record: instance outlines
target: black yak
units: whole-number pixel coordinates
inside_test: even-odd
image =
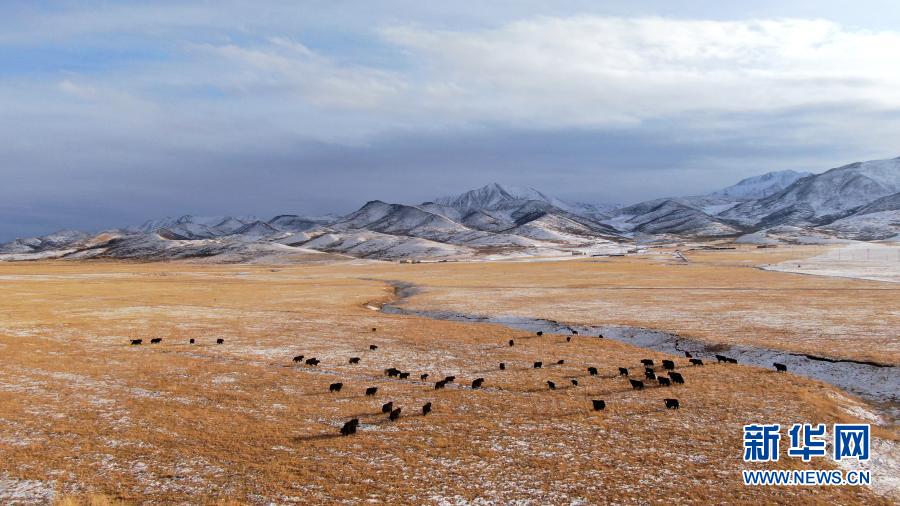
[[[456,377],[452,375],[444,377],[444,382],[447,383],[451,383],[455,381]]]
[[[422,408],[422,412],[423,416],[425,416],[429,414],[432,410],[432,404],[433,403],[429,402],[425,404],[424,404]]]
[[[382,413],[388,413],[392,411],[393,409],[393,402],[391,401],[384,404],[383,404],[381,409]]]
[[[514,346],[514,344],[515,344],[513,339],[510,339],[508,342],[508,343],[510,347]]]
[[[359,364],[360,362],[360,358],[358,357],[351,357],[349,360],[349,364]]]
[[[554,390],[556,389],[556,386],[554,382],[548,380],[547,383],[549,389]]]
[[[329,392],[340,392],[343,386],[343,383],[339,382],[334,383],[330,384],[329,388]]]
[[[315,366],[319,364],[320,362],[318,359],[314,358],[310,358],[305,361],[305,364],[311,366]]]
[[[690,352],[686,351],[684,351],[684,354],[686,358],[692,358],[692,354]]]
[[[445,388],[446,382],[447,381],[442,380],[437,382],[436,382],[434,387],[436,390]]]
[[[193,344],[195,343],[195,339],[194,338],[190,338],[189,340],[189,344]]]
[[[645,367],[650,367],[654,366],[654,361],[651,359],[642,359],[641,362]]]
[[[356,433],[359,422],[359,419],[354,418],[344,424],[340,431],[342,436],[347,436]]]
[[[571,336],[567,336],[566,338],[566,342],[571,342]]]
[[[377,394],[378,388],[376,387],[368,387],[365,392],[366,397],[367,396],[373,396]]]
[[[718,363],[726,362],[727,364],[728,358],[722,355],[716,354],[715,357]]]
[[[293,362],[303,362],[304,358],[305,358],[304,355],[298,355],[293,358]]]
[[[385,375],[386,375],[390,377],[394,377],[399,376],[400,372],[402,372],[393,367],[384,370]]]
[[[537,331],[536,334],[537,336],[541,336],[543,335],[543,331]]]
[[[645,369],[645,378],[648,380],[655,380],[656,378],[655,372],[651,369]]]
[[[596,367],[588,367],[587,369],[589,373],[589,375],[594,376],[598,375],[598,371]]]
[[[420,380],[425,381],[429,376],[428,372],[420,375]]]
[[[662,376],[659,376],[657,379],[659,383],[660,386],[670,386],[671,384],[670,379]]]
[[[471,383],[472,389],[476,389],[480,388],[483,384],[484,380],[484,378],[478,378],[474,380],[473,379],[472,385]]]
[[[131,345],[141,345],[143,341],[141,340],[143,339],[131,339],[130,342]]]
[[[676,399],[664,399],[666,409],[679,409],[679,401]]]
[[[606,406],[604,400],[592,400],[592,406],[594,411],[604,410]]]
[[[402,379],[408,379],[410,375],[410,373],[408,372],[402,372],[399,374],[399,378]]]
[[[163,338],[152,338],[150,342],[152,344],[154,344],[161,343],[162,339]]]
[[[572,380],[571,378],[571,382],[573,386],[578,386],[578,380],[573,378]]]
[[[633,389],[637,390],[641,390],[645,387],[643,381],[635,380],[629,380],[631,385]]]
[[[373,351],[376,350],[377,350],[378,346],[376,345],[371,345],[370,344],[369,349]]]
[[[689,360],[692,365],[698,366],[702,366],[704,365],[702,360],[700,359],[692,358]]]
[[[401,408],[398,407],[390,412],[389,418],[392,422],[393,421],[397,420],[400,416],[401,412]]]
[[[619,372],[619,376],[628,376],[629,374],[628,369],[623,367],[620,367],[618,368]]]
[[[504,362],[503,364],[502,361],[499,365],[499,369],[501,370],[505,370],[506,366]]]
[[[217,338],[216,343],[217,344],[224,344],[224,339],[222,338]]]
[[[539,362],[535,362],[534,361],[533,368],[542,368],[542,362],[538,361]]]
[[[557,361],[557,365],[563,365],[565,361],[562,359],[561,359]]]
[[[777,372],[785,372],[787,371],[787,367],[785,364],[777,363],[772,363],[775,368]]]
[[[662,363],[664,369],[667,370],[671,370],[675,369],[675,365],[673,361],[671,360],[663,360]]]
[[[668,374],[672,382],[672,383],[679,384],[684,384],[684,380],[682,375],[680,373],[674,372],[669,372]]]

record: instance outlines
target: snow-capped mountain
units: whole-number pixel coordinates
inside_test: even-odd
[[[75,231],[62,231],[42,237],[19,239],[0,246],[0,260],[30,260],[48,258],[96,259],[121,258],[148,260],[196,259],[227,262],[275,261],[286,258],[327,259],[352,257],[388,260],[437,258],[441,259],[525,255],[563,255],[625,251],[636,241],[701,240],[735,238],[740,242],[843,238],[869,240],[900,239],[900,158],[851,164],[819,174],[782,171],[745,179],[731,186],[706,195],[655,199],[620,208],[598,205],[572,204],[535,189],[492,184],[456,195],[416,205],[371,201],[346,216],[308,217],[283,213],[266,221],[250,217],[184,215],[147,221],[139,226],[91,234]]]
[[[822,225],[849,215],[856,209],[871,203],[877,199],[891,195],[900,191],[900,158],[860,162],[829,170],[821,174],[801,178],[779,192],[763,198],[742,203],[722,213],[722,217],[731,219],[745,224],[764,227],[782,224],[807,225]]]
[[[733,185],[705,195],[708,197],[739,201],[751,200],[763,198],[778,192],[802,178],[813,174],[809,172],[801,172],[789,170],[771,172],[758,176],[748,177]]]

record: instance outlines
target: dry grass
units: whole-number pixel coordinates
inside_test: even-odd
[[[646,320],[633,311],[655,307],[644,290],[598,305],[592,286],[626,284],[621,277],[633,272],[631,283],[651,285],[683,283],[689,307],[702,312],[706,306],[691,287],[723,273],[714,265],[683,268],[625,259],[607,263],[393,265],[361,263],[287,267],[101,263],[0,264],[4,294],[0,305],[0,477],[42,483],[70,503],[163,503],[352,503],[366,501],[437,504],[472,501],[550,503],[647,502],[890,503],[864,487],[746,488],[741,485],[741,426],[747,422],[856,421],[843,404],[857,404],[822,383],[741,366],[682,367],[688,385],[633,392],[615,373],[617,365],[638,366],[640,358],[671,358],[610,341],[578,336],[569,344],[561,336],[531,337],[501,326],[451,323],[377,313],[365,308],[366,302],[387,300],[392,295],[384,283],[364,278],[404,279],[434,287],[414,302],[499,312],[527,303],[535,316],[569,317],[588,323],[623,314],[652,327],[661,314],[649,310]],[[438,392],[424,382],[386,379],[381,370],[393,366],[436,379],[453,373],[463,385],[478,377],[487,378],[484,390],[453,387]],[[787,277],[794,283],[822,282],[739,267],[744,284],[757,275]],[[404,417],[389,423],[378,408],[390,399],[403,408]],[[361,418],[360,434],[338,438],[338,426],[351,417]],[[295,354],[319,357],[323,364],[315,369],[290,363]],[[551,288],[547,302],[523,287],[570,285],[569,292]],[[562,385],[577,376],[582,385],[550,392],[544,385],[549,378]],[[826,460],[809,464],[784,457],[778,467],[828,467]],[[127,339],[163,337],[162,344],[130,347]],[[600,414],[589,411],[590,398],[605,398],[609,408]],[[676,412],[663,409],[663,397],[679,397],[683,408]],[[436,410],[426,418],[415,412],[429,400]],[[567,363],[534,371],[531,361]],[[343,380],[344,391],[329,395],[328,384]],[[368,385],[381,389],[375,399],[362,395]],[[586,377],[587,365],[600,367],[600,377]],[[350,356],[363,357],[360,366],[346,364]],[[890,428],[882,428],[878,437],[896,437]],[[652,299],[672,298],[672,292],[653,293]],[[736,302],[751,308],[749,295]],[[510,370],[496,370],[502,360]]]

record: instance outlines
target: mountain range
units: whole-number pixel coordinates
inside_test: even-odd
[[[900,158],[853,163],[817,174],[791,171],[772,172],[739,181],[733,185],[705,195],[659,198],[623,207],[567,202],[533,188],[520,188],[493,183],[458,195],[446,196],[415,205],[370,201],[349,215],[313,217],[285,214],[267,220],[234,216],[200,217],[188,215],[151,220],[140,225],[93,234],[77,231],[62,231],[42,237],[19,239],[0,246],[0,260],[30,260],[46,258],[167,260],[188,259],[228,262],[285,261],[298,257],[308,258],[341,256],[387,260],[452,259],[584,254],[594,255],[626,252],[637,244],[712,240],[814,242],[845,239],[862,240],[898,240],[900,236]]]

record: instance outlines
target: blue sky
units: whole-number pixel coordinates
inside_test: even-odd
[[[624,203],[665,195],[702,193],[769,170],[788,169],[819,171],[853,161],[900,156],[900,7],[893,1],[636,2],[522,1],[475,2],[197,1],[161,2],[65,1],[5,1],[0,4],[0,137],[0,240],[46,233],[62,228],[98,229],[135,223],[156,216],[349,212],[371,198],[412,203],[496,181],[536,187],[570,200]]]

